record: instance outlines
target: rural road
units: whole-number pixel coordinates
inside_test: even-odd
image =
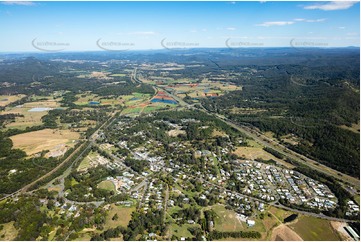
[[[304,164],[313,169],[328,175],[330,175],[339,180],[343,182],[346,181],[353,185],[358,191],[360,188],[360,182],[357,178],[344,174],[317,162],[286,147],[278,142],[274,140],[269,138],[253,128],[243,125],[237,124],[230,120],[218,114],[211,113],[200,104],[196,106],[186,103],[178,97],[164,90],[162,90],[172,97],[177,100],[180,105],[195,109],[202,111],[219,119],[236,129],[243,133],[252,138],[258,143],[262,145],[273,149],[281,153],[285,156]]]
[[[227,118],[215,113],[211,113],[200,104],[196,105],[191,105],[185,102],[177,96],[161,88],[156,86],[157,89],[163,91],[173,98],[182,106],[186,107],[190,109],[195,109],[206,113],[215,117],[224,122],[243,133],[252,138],[257,142],[265,147],[271,148],[279,152],[285,156],[290,158],[324,174],[329,175],[335,178],[341,182],[348,191],[352,194],[356,195],[360,188],[360,180],[356,178],[340,172],[326,166],[318,162],[296,152],[290,149],[279,143],[279,142],[269,138],[258,131],[254,127],[250,127],[245,125],[237,124]],[[346,182],[350,183],[357,191],[347,188],[350,186]],[[136,76],[136,69],[134,72],[134,79],[140,82]]]

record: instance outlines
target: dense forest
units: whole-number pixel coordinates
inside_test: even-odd
[[[360,142],[358,130],[354,132],[341,127],[343,125],[347,127],[359,123],[360,110],[359,105],[360,100],[359,87],[359,54],[355,53],[349,55],[343,63],[335,62],[329,66],[330,60],[322,59],[323,61],[314,66],[307,63],[299,65],[253,66],[257,72],[253,75],[247,75],[232,81],[242,86],[242,90],[231,92],[224,96],[217,98],[210,98],[202,100],[202,105],[212,112],[220,113],[239,123],[250,124],[257,127],[262,131],[272,131],[278,139],[290,148],[342,172],[355,176],[359,176]],[[291,135],[297,138],[297,144],[284,143],[283,136]],[[335,54],[334,61],[341,57]]]

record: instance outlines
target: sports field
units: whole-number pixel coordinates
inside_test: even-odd
[[[215,229],[219,231],[237,231],[242,230],[245,228],[237,217],[236,213],[232,210],[228,210],[222,205],[215,205],[211,207],[218,216],[215,220]]]

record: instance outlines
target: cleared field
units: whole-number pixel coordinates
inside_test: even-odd
[[[127,108],[122,111],[122,114],[137,114],[139,113],[144,109],[140,107],[135,107],[133,108]]]
[[[254,160],[258,158],[260,159],[267,160],[268,160],[272,159],[284,165],[289,168],[293,168],[294,166],[280,159],[265,151],[261,148],[255,147],[237,147],[237,148],[233,153],[240,157],[244,158],[245,159]]]
[[[81,171],[79,172],[85,171],[92,167],[95,167],[99,165],[104,165],[110,161],[96,152],[90,152],[82,161],[79,165],[77,169],[77,171]]]
[[[162,109],[169,108],[169,107],[172,108],[176,106],[177,105],[171,104],[167,104],[167,105],[160,103],[154,103],[156,104],[152,104],[145,107],[144,108],[142,112],[143,113],[147,113],[155,111]]]
[[[0,224],[4,226],[2,230],[0,230],[0,239],[4,241],[8,241],[13,240],[15,239],[18,233],[15,227],[14,228],[14,223],[13,221],[8,223],[2,224]]]
[[[193,237],[191,233],[189,232],[188,228],[195,227],[199,227],[198,225],[184,224],[181,226],[178,225],[173,223],[170,227],[170,231],[171,235],[174,235],[178,237],[179,238],[183,237],[185,238],[189,237]]]
[[[272,233],[271,240],[274,241],[302,241],[303,239],[295,232],[286,225],[282,224],[281,225],[275,228]]]
[[[127,76],[127,74],[119,73],[118,74],[114,74],[108,75],[111,77],[122,77]]]
[[[131,215],[134,210],[135,212],[135,207],[125,208],[127,207],[118,206],[114,204],[111,204],[107,214],[105,223],[104,228],[104,230],[106,230],[110,228],[114,228],[118,226],[120,226],[127,227],[129,222],[131,219]],[[116,220],[112,220],[112,219],[116,213],[117,214],[119,218]]]
[[[73,103],[77,104],[75,105],[89,105],[91,101],[92,102],[99,102],[99,104],[93,104],[96,105],[118,105],[123,104],[124,100],[121,98],[120,97],[104,98],[101,96],[96,95],[91,93],[92,92],[89,92],[85,94],[79,94],[75,96],[79,99]]]
[[[116,192],[114,184],[110,181],[103,181],[98,184],[98,188],[110,191],[112,191]]]
[[[183,130],[173,129],[175,130],[170,130],[168,131],[168,135],[171,137],[176,137],[181,134],[184,134],[185,136],[186,132],[187,131]]]
[[[271,236],[272,236],[272,232],[275,227],[281,223],[274,217],[275,216],[265,214],[263,221],[263,224],[265,228],[266,232],[266,238],[263,240],[270,240]]]
[[[340,126],[341,128],[349,130],[355,133],[360,133],[360,123],[353,123],[351,127],[344,125]]]
[[[212,208],[218,216],[215,220],[215,229],[219,231],[239,231],[244,229],[244,227],[237,217],[236,213],[232,210],[228,210],[222,205],[214,205],[216,206],[212,206]]]
[[[283,223],[284,219],[294,213],[290,211],[288,211],[274,207],[271,206],[268,211],[268,212],[277,217],[277,219]]]
[[[80,233],[78,238],[75,240],[80,241],[90,241],[91,239],[91,235],[88,233]]]
[[[21,99],[22,98],[26,96],[27,95],[21,94],[17,95],[9,95],[11,96],[5,95],[0,95],[0,106],[5,106],[16,101]]]
[[[7,107],[4,112],[0,112],[0,114],[19,114],[23,116],[24,117],[17,117],[15,118],[15,122],[6,124],[6,128],[12,128],[25,129],[26,127],[30,127],[43,124],[42,123],[41,118],[49,112],[46,110],[41,110],[43,108],[49,108],[51,109],[60,107],[59,101],[55,100],[45,100],[43,101],[30,102],[14,107]],[[34,108],[40,108],[40,110],[41,111],[32,112],[28,111]]]
[[[337,232],[335,231],[328,220],[325,220],[313,217],[301,215],[299,215],[298,221],[295,223],[289,225],[289,227],[297,233],[303,240],[312,241],[322,240],[331,241],[338,241],[341,239]]]
[[[205,79],[200,83],[195,83],[190,81],[182,83],[178,82],[175,84],[169,81],[164,82],[169,85],[160,85],[164,88],[168,88],[174,90],[180,98],[184,98],[186,93],[189,97],[194,98],[200,98],[209,96],[213,96],[215,97],[223,95],[225,92],[230,91],[241,90],[242,88],[232,84],[219,82],[215,81],[209,81]]]
[[[223,131],[220,131],[216,129],[213,129],[212,133],[212,137],[224,137],[228,135]]]
[[[43,130],[35,131],[17,135],[10,137],[14,144],[14,148],[18,148],[24,150],[28,155],[32,155],[36,153],[40,152],[44,150],[51,150],[55,148],[60,145],[64,144],[70,147],[74,146],[74,141],[79,139],[79,133],[68,131],[70,130],[59,130],[45,129]]]

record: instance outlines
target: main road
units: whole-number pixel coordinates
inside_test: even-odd
[[[196,109],[200,111],[204,112],[217,118],[221,120],[237,130],[245,134],[253,139],[258,143],[266,147],[271,148],[277,151],[285,156],[290,158],[311,168],[325,174],[333,177],[340,181],[348,191],[352,192],[355,196],[360,189],[360,180],[356,178],[340,172],[335,170],[307,157],[292,150],[275,140],[268,137],[261,133],[257,130],[255,128],[240,124],[237,124],[230,120],[218,114],[212,113],[203,107],[200,103],[191,105],[185,102],[177,96],[159,87],[156,88],[165,92],[176,100],[180,104],[178,105],[184,106],[190,109]],[[349,186],[346,182],[350,183],[356,190],[349,190]]]

